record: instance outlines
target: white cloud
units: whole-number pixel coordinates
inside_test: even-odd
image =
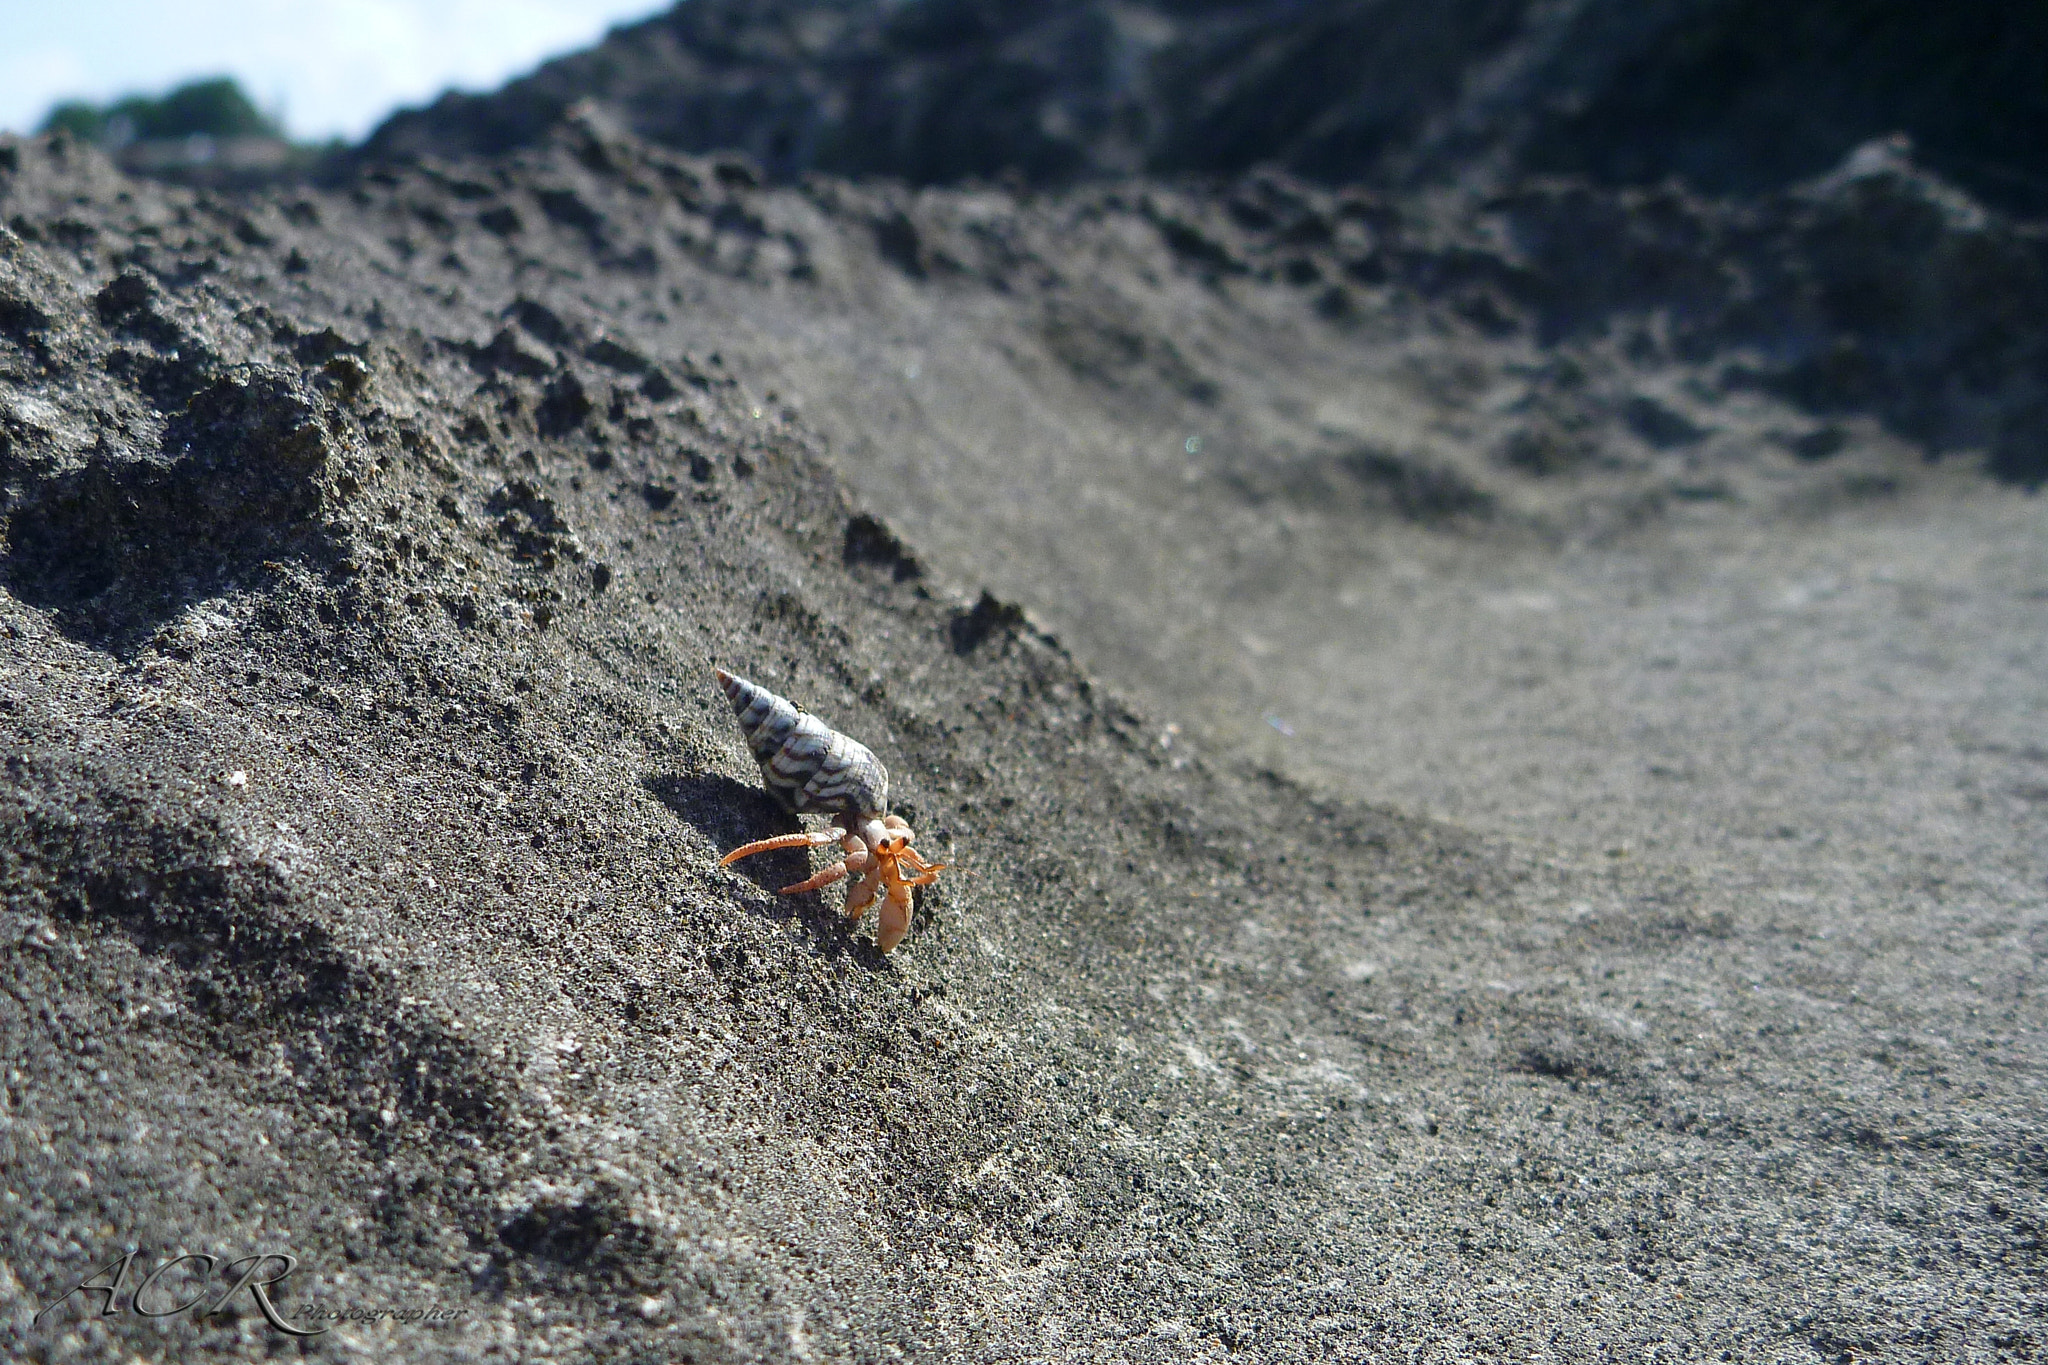
[[[548,57],[589,45],[611,27],[667,8],[660,0],[158,0],[59,0],[33,7],[28,0],[0,0],[0,128],[26,132],[61,98],[104,100],[129,92],[160,93],[185,80],[221,74],[234,75],[259,105],[282,113],[294,136],[359,138],[397,106],[426,102],[447,88],[489,89],[532,68]]]

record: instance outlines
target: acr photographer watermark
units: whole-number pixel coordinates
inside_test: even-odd
[[[189,1313],[196,1320],[220,1315],[245,1291],[273,1330],[296,1338],[323,1335],[329,1327],[309,1324],[390,1322],[439,1324],[467,1318],[468,1309],[433,1306],[355,1306],[299,1305],[288,1312],[276,1301],[283,1285],[300,1264],[295,1256],[270,1250],[229,1260],[209,1253],[180,1252],[155,1265],[135,1247],[94,1270],[37,1311],[36,1324],[76,1297],[89,1315],[93,1315],[93,1295],[99,1295],[97,1317],[109,1318],[128,1313],[155,1320]],[[131,1293],[126,1288],[140,1260],[143,1270]],[[219,1282],[228,1284],[226,1290],[213,1297]],[[209,1284],[218,1269],[221,1280]]]

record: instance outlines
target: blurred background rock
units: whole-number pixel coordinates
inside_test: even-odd
[[[531,143],[579,99],[594,98],[641,136],[688,151],[744,149],[778,180],[818,171],[938,184],[1011,173],[1037,184],[1130,173],[1231,174],[1269,162],[1314,180],[1399,187],[1443,182],[1492,187],[1529,174],[1572,174],[1609,184],[1654,184],[1674,175],[1706,194],[1754,194],[1822,174],[1867,140],[1904,132],[1925,165],[1992,206],[2027,216],[2048,209],[2048,7],[1973,0],[1933,7],[1897,0],[1649,0],[1153,0],[1113,5],[1102,0],[690,0],[487,95],[447,94],[428,108],[395,115],[367,140],[370,154],[495,152]]]
[[[1996,210],[2032,218],[2048,208],[2048,7],[1972,0],[1931,8],[1896,0],[1648,0],[1150,0],[1112,5],[1104,0],[687,0],[485,94],[451,92],[386,119],[360,146],[368,159],[489,154],[532,144],[580,100],[594,100],[631,131],[684,152],[745,151],[775,180],[791,182],[812,171],[940,184],[1007,176],[1040,186],[1131,174],[1230,175],[1268,164],[1323,183],[1499,188],[1531,176],[1570,175],[1610,186],[1676,180],[1710,196],[1756,195],[1823,174],[1866,141],[1905,134],[1920,164]],[[130,170],[203,182],[304,174],[334,148],[298,146],[228,78],[102,104],[61,103],[45,123],[110,148]]]

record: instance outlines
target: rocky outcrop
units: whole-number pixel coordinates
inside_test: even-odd
[[[1810,3],[1788,10],[1747,0],[1575,0],[1561,5],[1515,0],[1226,0],[1222,3],[936,0],[884,5],[857,0],[691,0],[488,95],[452,95],[386,122],[366,144],[370,157],[491,153],[534,144],[576,102],[591,98],[644,137],[687,151],[742,150],[782,181],[813,171],[942,183],[1011,174],[1038,185],[1136,173],[1231,175],[1268,163],[1326,183],[1505,185],[1526,174],[1581,174],[1603,184],[1653,184],[1673,175],[1710,194],[1759,194],[1819,175],[1864,141],[1904,131],[1916,139],[1928,164],[1990,204],[2031,216],[2048,210],[2048,189],[2034,155],[2045,123],[2038,76],[2048,58],[2048,24],[2034,8],[1981,0],[1929,10],[1908,4]]]

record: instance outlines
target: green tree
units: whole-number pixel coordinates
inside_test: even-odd
[[[60,131],[65,132],[82,141],[97,143],[105,139],[107,131],[107,116],[105,111],[89,103],[78,101],[65,101],[54,106],[43,121],[40,131],[47,133]]]
[[[195,136],[284,138],[283,130],[255,106],[233,78],[221,77],[187,83],[158,98],[131,94],[101,108],[81,101],[66,101],[54,106],[41,125],[44,132],[63,130],[83,140],[99,143],[120,143],[140,139],[171,139]]]

